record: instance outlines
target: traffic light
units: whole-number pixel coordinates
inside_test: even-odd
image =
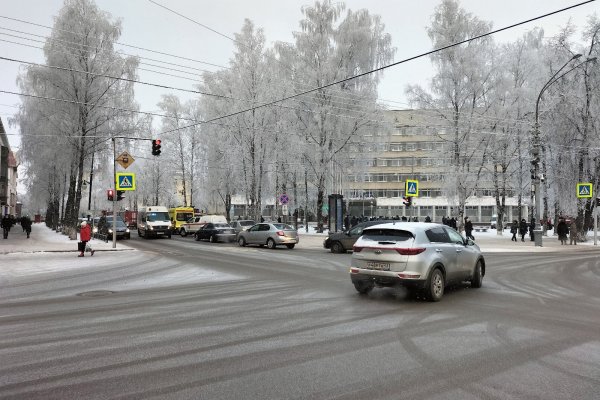
[[[410,207],[412,204],[412,197],[405,196],[404,198],[403,196],[403,202],[406,207]]]
[[[161,140],[159,139],[153,139],[152,142],[152,155],[157,156],[159,156],[161,152]]]
[[[113,201],[114,199],[114,190],[112,189],[108,189],[107,192],[107,197],[108,201]]]
[[[115,200],[119,201],[123,200],[125,196],[124,195],[125,191],[123,190],[117,190],[117,199]]]

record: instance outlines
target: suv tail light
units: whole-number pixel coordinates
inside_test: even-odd
[[[275,233],[279,236],[285,236],[285,233],[282,231],[278,231]]]
[[[399,254],[404,255],[417,255],[425,251],[427,249],[425,248],[397,248],[395,249]]]
[[[361,247],[353,246],[353,252],[357,253],[363,250],[363,247]]]

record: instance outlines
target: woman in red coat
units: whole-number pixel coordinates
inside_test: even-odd
[[[87,244],[87,242],[91,240],[91,229],[90,225],[88,225],[86,221],[81,222],[80,235],[80,240],[82,244],[80,244],[80,248],[79,249],[80,253],[77,257],[84,257],[85,248]],[[93,255],[95,251],[91,250],[91,255]]]

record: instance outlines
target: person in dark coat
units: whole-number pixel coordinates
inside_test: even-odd
[[[524,238],[527,233],[528,227],[528,225],[525,219],[523,218],[520,223],[519,226],[519,233],[521,236],[521,241],[523,242],[525,241]]]
[[[3,238],[6,239],[8,238],[8,234],[12,226],[12,222],[9,216],[7,215],[5,215],[2,217],[1,224],[3,231]]]
[[[30,238],[31,229],[32,225],[32,221],[31,220],[28,216],[25,216],[21,218],[21,225],[24,231],[27,235],[27,238]]]
[[[344,224],[345,230],[349,230],[350,228],[350,217],[347,213],[344,220]]]
[[[467,238],[469,239],[475,240],[474,236],[472,235],[473,225],[469,218],[467,217],[465,217],[465,233]]]
[[[516,236],[519,230],[519,225],[517,221],[518,220],[513,220],[513,223],[512,221],[510,232],[512,235],[511,241],[518,241]]]
[[[566,245],[567,243],[567,238],[569,234],[569,228],[566,222],[563,218],[560,218],[558,223],[556,227],[559,241],[560,239],[561,245]]]
[[[529,225],[529,232],[531,240],[532,241],[536,240],[535,239],[534,237],[535,221],[536,220],[532,219]]]
[[[425,221],[425,222],[430,223],[432,221],[430,217],[431,216],[426,216]]]

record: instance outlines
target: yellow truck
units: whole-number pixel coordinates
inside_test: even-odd
[[[179,233],[181,226],[189,220],[194,217],[194,207],[176,207],[169,209],[169,215],[171,222],[171,231],[174,233]]]

